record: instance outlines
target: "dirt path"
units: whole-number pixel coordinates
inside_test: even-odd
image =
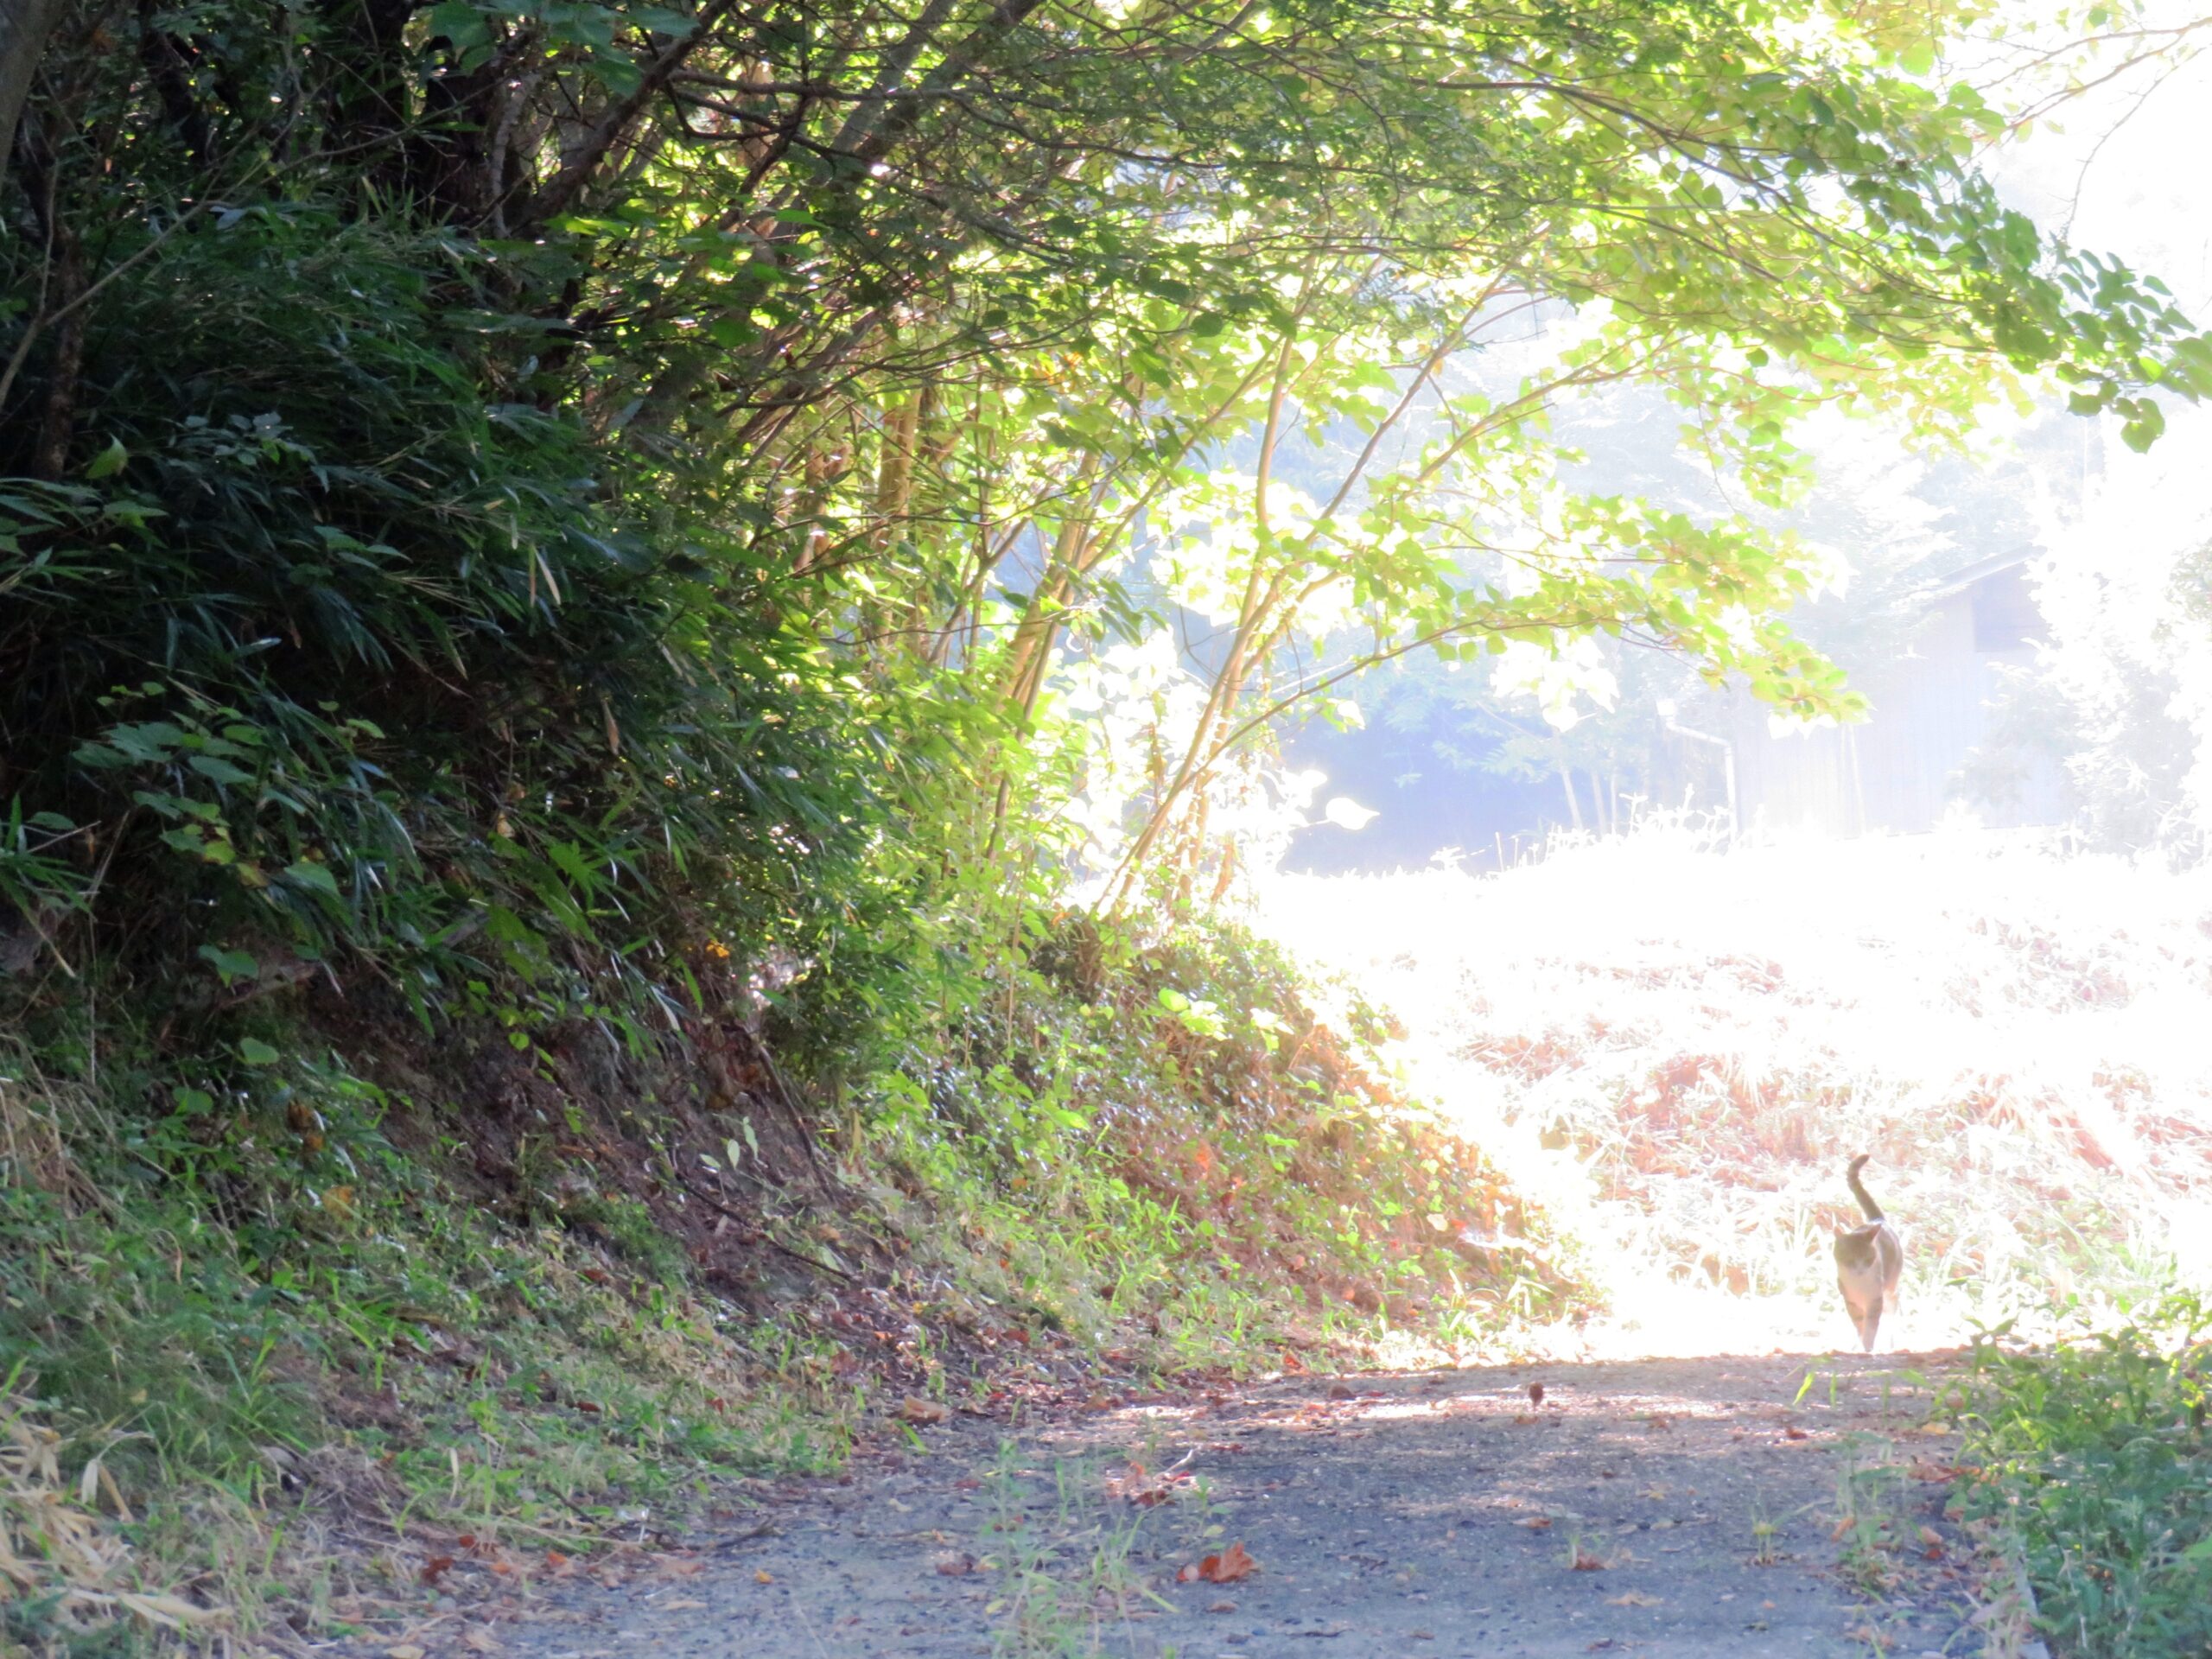
[[[1944,1440],[1922,1430],[1926,1402],[1904,1360],[1713,1358],[1287,1380],[1188,1407],[1132,1407],[1026,1433],[960,1417],[920,1432],[922,1446],[843,1483],[782,1494],[728,1539],[613,1587],[586,1585],[558,1593],[531,1623],[502,1631],[509,1652],[551,1659],[645,1653],[703,1659],[948,1659],[980,1654],[1344,1659],[1356,1656],[1722,1656],[1977,1653],[1955,1540],[1942,1516]],[[1190,1572],[1241,1542],[1257,1567],[1235,1582],[1208,1582]],[[1163,1502],[1132,1503],[1176,1465]]]

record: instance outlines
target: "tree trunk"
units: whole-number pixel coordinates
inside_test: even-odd
[[[0,0],[0,173],[11,158],[15,137],[27,102],[35,72],[63,9],[63,0]]]

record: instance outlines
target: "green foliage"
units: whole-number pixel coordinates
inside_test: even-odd
[[[1003,950],[1077,866],[1113,873],[1109,908],[1157,895],[1185,910],[1236,858],[1229,809],[1278,713],[1327,688],[1311,651],[1558,653],[1596,634],[1660,645],[1801,713],[1850,713],[1840,677],[1783,620],[1809,583],[1807,550],[1753,522],[1576,487],[1548,411],[1607,387],[1647,386],[1673,404],[1699,460],[1770,505],[1804,487],[1793,429],[1817,410],[1885,414],[1935,439],[2042,375],[2154,436],[2159,397],[2196,397],[2212,356],[2153,281],[2050,240],[2000,202],[1972,160],[2004,118],[1970,87],[1931,81],[1941,32],[1972,10],[1590,3],[1351,18],[1325,0],[1274,9],[953,4],[930,12],[594,6],[314,10],[276,30],[211,0],[143,14],[132,52],[57,33],[3,198],[6,244],[0,560],[4,893],[39,935],[118,917],[149,956],[390,976],[428,1013],[510,1001],[616,1021],[634,1046],[691,1003],[701,947],[730,950],[825,1051],[935,1016],[933,956]],[[1159,630],[1168,603],[1218,623],[1224,643],[1122,747],[1065,697],[1069,660]],[[1332,449],[1306,490],[1287,476],[1300,440]],[[1522,340],[1531,312],[1567,325]]]
[[[1085,921],[1066,925],[1036,953],[1042,968],[992,987],[929,1061],[879,1079],[869,1130],[878,1156],[907,1173],[906,1185],[957,1206],[965,1231],[992,1240],[969,1268],[994,1294],[1039,1311],[1087,1341],[1147,1353],[1160,1366],[1249,1363],[1255,1351],[1316,1332],[1350,1338],[1399,1325],[1421,1331],[1446,1306],[1501,1323],[1556,1304],[1567,1287],[1530,1261],[1501,1265],[1465,1242],[1527,1224],[1495,1166],[1401,1094],[1374,1054],[1382,1020],[1355,1001],[1339,1026],[1315,1013],[1313,990],[1274,948],[1235,927],[1188,927],[1154,946]]]
[[[2201,1652],[2212,1643],[2212,1447],[2206,1441],[2208,1332],[2212,1332],[2212,1310],[2184,1293],[2136,1310],[2127,1325],[2043,1352],[2009,1353],[1988,1339],[1976,1344],[1964,1459],[1980,1475],[1965,1491],[1969,1513],[1993,1521],[2018,1541],[2046,1627],[2070,1652],[2089,1656]]]
[[[366,958],[429,1002],[454,1007],[471,978],[504,973],[571,1000],[610,980],[668,980],[684,940],[722,935],[762,951],[803,931],[868,809],[862,746],[832,728],[834,676],[812,644],[773,623],[763,580],[679,499],[634,513],[572,417],[495,397],[481,337],[499,317],[455,307],[457,292],[496,302],[482,258],[441,237],[412,238],[298,203],[238,214],[178,241],[115,302],[114,332],[87,351],[81,370],[118,456],[97,486],[19,484],[0,513],[16,556],[0,714],[13,735],[3,789],[43,809],[12,823],[5,880],[16,905],[105,899],[163,930],[156,949],[211,941],[235,957]]]

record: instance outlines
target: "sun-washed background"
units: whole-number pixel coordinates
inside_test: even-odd
[[[1704,822],[1662,817],[1607,841],[1564,836],[1503,875],[1449,870],[1274,880],[1262,900],[1268,930],[1397,1011],[1407,1033],[1393,1051],[1415,1086],[1545,1206],[1575,1274],[1604,1287],[1605,1313],[1565,1342],[1603,1352],[1695,1353],[1849,1344],[1827,1241],[1858,1213],[1841,1180],[1847,1156],[1871,1154],[1867,1182],[1910,1241],[1905,1302],[1882,1332],[1889,1346],[1948,1347],[2006,1321],[2039,1336],[2071,1314],[2101,1322],[2173,1282],[2212,1288],[2212,1052],[2203,1014],[2212,987],[2212,871],[2074,851],[2034,838],[1962,830],[1923,838],[1723,847]]]

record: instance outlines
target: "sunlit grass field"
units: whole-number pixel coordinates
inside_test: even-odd
[[[1906,1233],[1910,1258],[1901,1310],[1884,1325],[1882,1347],[1948,1346],[2009,1319],[2022,1337],[2105,1319],[2168,1284],[2212,1285],[2212,872],[2061,850],[2050,842],[1968,832],[1889,840],[1726,847],[1697,823],[1662,819],[1605,842],[1563,839],[1521,868],[1484,876],[1448,869],[1371,877],[1276,877],[1262,896],[1268,929],[1404,1018],[1400,1056],[1412,1079],[1548,1211],[1573,1259],[1557,1264],[1601,1290],[1608,1313],[1554,1338],[1564,1351],[1678,1353],[1837,1347],[1853,1341],[1833,1284],[1830,1233],[1857,1215],[1841,1178],[1849,1154],[1871,1153],[1868,1184]]]

